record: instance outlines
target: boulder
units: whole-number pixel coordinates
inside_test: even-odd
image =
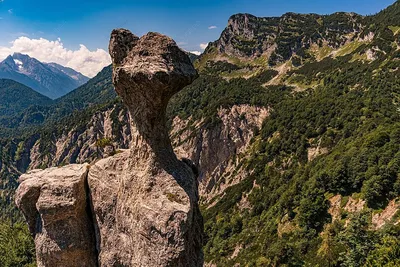
[[[21,183],[16,193],[16,203],[23,213],[35,240],[37,261],[37,266],[61,266],[65,267],[86,266],[97,266],[97,261],[93,221],[88,200],[88,191],[87,182],[88,164],[82,165],[71,165],[60,168],[52,168],[44,170],[35,170],[21,176],[20,181]]]

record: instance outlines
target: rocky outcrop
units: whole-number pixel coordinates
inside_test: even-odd
[[[169,100],[174,94],[193,81],[198,75],[186,53],[180,50],[174,41],[166,36],[156,33],[149,33],[139,39],[127,30],[119,29],[112,32],[110,43],[110,53],[113,60],[113,80],[116,90],[128,108],[131,119],[131,132],[132,140],[130,149],[92,164],[87,174],[79,172],[87,165],[76,165],[77,171],[69,166],[58,170],[62,171],[71,170],[72,174],[58,175],[54,173],[57,169],[30,172],[29,179],[23,177],[17,193],[17,204],[24,214],[35,237],[39,266],[110,266],[203,266],[202,241],[203,222],[198,205],[199,198],[197,178],[195,168],[189,160],[180,161],[174,153],[166,124],[165,112]],[[69,249],[85,254],[86,258],[93,258],[93,251],[97,252],[94,263],[88,263],[63,260],[62,264],[54,264],[53,251],[57,251],[57,260],[71,257],[80,258],[79,254],[70,253]],[[89,198],[90,207],[73,222],[68,221],[76,217],[73,212],[82,206],[77,199]],[[90,253],[77,247],[80,235],[86,235],[88,241],[94,240],[90,247]],[[79,191],[72,178],[80,174],[82,179],[83,188],[89,190]],[[71,205],[65,205],[59,199],[70,198]],[[46,208],[42,208],[41,203],[42,198],[46,199]],[[72,233],[65,235],[60,234],[67,229]],[[52,222],[38,225],[37,221]]]
[[[199,171],[200,191],[203,200],[213,199],[217,195],[222,194],[226,188],[241,181],[248,174],[235,171],[239,161],[246,155],[255,132],[260,128],[263,121],[270,113],[267,108],[244,105],[239,105],[229,108],[219,108],[217,115],[221,122],[211,125],[202,119],[193,122],[175,117],[170,133],[174,150],[177,155],[182,158],[187,158],[194,162]],[[75,127],[65,130],[58,135],[52,135],[50,140],[44,140],[37,135],[23,142],[21,153],[15,153],[19,158],[17,166],[9,170],[15,173],[16,178],[28,169],[47,168],[69,164],[76,164],[91,163],[110,156],[130,147],[132,143],[131,129],[129,123],[130,117],[125,108],[118,104],[95,113],[84,127]],[[7,186],[16,188],[17,183],[12,184],[8,182]],[[19,144],[15,143],[15,151]],[[43,152],[43,147],[49,149]],[[3,166],[8,167],[7,162]]]
[[[16,203],[23,213],[28,224],[30,231],[34,234],[35,238],[37,261],[39,267],[46,266],[97,266],[94,230],[88,199],[87,177],[88,165],[70,165],[62,168],[52,168],[45,170],[36,170],[24,175],[20,178],[21,184],[16,193]]]
[[[391,222],[397,225],[400,221],[396,216],[400,208],[400,204],[399,199],[395,199],[390,201],[385,209],[381,212],[373,215],[372,218],[372,224],[374,225],[375,229],[380,229],[384,226],[389,222]],[[392,220],[395,219],[395,221]]]

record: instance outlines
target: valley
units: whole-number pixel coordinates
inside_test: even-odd
[[[365,16],[345,12],[326,15],[286,13],[282,17],[262,18],[246,14],[233,15],[218,40],[209,44],[204,53],[193,61],[201,76],[171,99],[166,114],[173,147],[178,157],[190,159],[199,170],[200,203],[205,225],[204,252],[206,266],[398,266],[400,242],[400,112],[400,1],[375,15]],[[33,246],[14,203],[14,195],[18,177],[29,170],[64,166],[75,163],[93,164],[101,159],[119,154],[133,144],[127,109],[113,89],[111,65],[86,82],[81,76],[79,87],[54,100],[39,94],[31,89],[6,77],[0,80],[0,204],[1,215],[0,233],[10,236],[17,232],[21,236],[14,245],[0,239],[0,260],[12,266],[28,266],[33,260]],[[1,252],[15,250],[19,245],[23,251],[12,255]],[[53,70],[66,71],[55,65],[49,65]]]

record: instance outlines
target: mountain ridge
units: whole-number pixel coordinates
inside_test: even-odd
[[[14,80],[26,85],[27,86],[48,97],[54,99],[59,97],[78,87],[90,79],[73,70],[54,63],[42,63],[36,59],[20,53],[15,53],[12,55],[8,56],[5,60],[0,63],[0,78],[6,78]]]
[[[239,60],[249,61],[253,64],[272,67],[279,65],[292,58],[305,61],[314,55],[308,51],[314,45],[335,50],[347,43],[366,38],[370,32],[381,32],[385,27],[392,26],[399,23],[400,9],[400,2],[396,1],[395,3],[374,15],[363,16],[353,12],[337,12],[327,15],[321,15],[313,13],[306,14],[289,12],[277,17],[258,17],[248,13],[236,13],[229,18],[227,27],[223,30],[218,40],[209,43],[196,66],[203,67],[202,61],[207,61],[213,58],[217,61],[227,61],[233,62]],[[379,22],[374,25],[373,21]]]
[[[0,129],[0,138],[2,137],[11,136],[17,132],[20,134],[29,131],[29,127],[35,128],[46,127],[46,124],[55,123],[63,118],[68,116],[75,112],[95,107],[113,101],[116,97],[111,81],[111,66],[107,66],[94,77],[84,84],[61,97],[52,101],[49,105],[33,105],[8,116],[3,116],[0,120],[1,124]],[[43,118],[40,121],[31,119],[32,115]]]

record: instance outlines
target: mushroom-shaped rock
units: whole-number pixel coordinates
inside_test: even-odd
[[[162,34],[150,32],[139,39],[127,30],[119,29],[112,32],[109,48],[113,63],[113,82],[116,90],[128,108],[135,128],[135,142],[133,146],[133,151],[141,159],[148,160],[148,156],[160,156],[158,160],[165,158],[174,157],[171,144],[166,126],[166,118],[165,113],[168,102],[173,95],[194,81],[199,76],[187,54],[180,49],[172,39]],[[142,153],[137,153],[139,149]]]
[[[194,266],[203,266],[202,241],[203,224],[198,205],[198,187],[197,178],[189,165],[177,159],[173,151],[166,126],[165,112],[169,99],[177,92],[197,78],[197,73],[188,57],[169,37],[156,33],[149,33],[139,39],[126,30],[120,29],[112,32],[109,49],[113,60],[113,81],[116,90],[128,108],[132,119],[132,131],[134,135],[134,141],[130,150],[98,162],[89,170],[88,179],[96,225],[100,266],[174,266],[179,267]]]
[[[202,239],[203,223],[198,204],[198,183],[190,162],[183,162],[177,158],[173,151],[166,126],[165,112],[169,100],[174,94],[193,81],[198,75],[187,55],[179,49],[172,39],[157,33],[149,33],[139,39],[127,30],[119,29],[112,32],[110,43],[110,52],[113,62],[113,81],[117,92],[129,108],[134,142],[131,148],[108,158],[99,161],[92,165],[87,173],[88,165],[73,165],[62,168],[34,171],[21,178],[22,182],[17,192],[16,203],[23,213],[35,238],[39,267],[61,266],[65,267],[84,266],[151,266],[198,267],[203,266]]]

